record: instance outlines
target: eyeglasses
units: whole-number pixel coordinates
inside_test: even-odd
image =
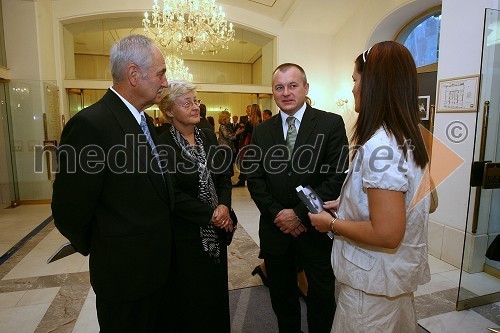
[[[193,107],[193,105],[200,106],[201,102],[201,100],[197,99],[199,100],[189,101],[188,101],[182,104],[177,104],[180,106],[186,109],[189,109]]]

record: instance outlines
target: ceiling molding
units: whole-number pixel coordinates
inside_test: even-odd
[[[273,7],[275,4],[277,0],[250,0],[248,1],[252,2],[269,7]]]

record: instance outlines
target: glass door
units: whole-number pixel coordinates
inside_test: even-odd
[[[457,310],[464,309],[495,302],[500,301],[500,169],[500,93],[500,28],[500,11],[487,9],[484,29],[480,95],[474,152],[474,158],[475,162],[473,166],[467,224],[457,304]]]
[[[19,193],[17,181],[17,175],[15,158],[14,153],[15,147],[13,143],[12,122],[12,118],[8,102],[9,98],[8,83],[6,82],[0,81],[0,117],[1,121],[0,128],[0,204],[10,204],[13,206],[17,205],[19,200]]]

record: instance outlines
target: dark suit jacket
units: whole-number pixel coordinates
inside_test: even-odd
[[[62,234],[67,237],[81,254],[90,256],[90,277],[93,288],[98,296],[109,300],[132,299],[143,297],[166,285],[168,276],[172,246],[171,237],[171,213],[175,205],[181,215],[196,209],[205,212],[206,208],[175,189],[170,175],[158,173],[158,165],[138,123],[126,106],[114,92],[108,90],[101,100],[75,115],[66,125],[61,136],[61,145],[58,150],[59,170],[54,183],[52,208],[55,224]],[[156,136],[152,120],[147,116],[148,127],[155,142]]]
[[[239,123],[241,123],[246,124],[248,121],[248,115],[243,115],[245,116],[241,116],[239,119]]]
[[[200,118],[200,121],[196,126],[201,129],[202,128],[206,128],[211,130],[214,131],[214,129],[211,124],[210,124],[206,118]]]
[[[252,136],[251,144],[248,148],[243,166],[248,172],[248,189],[261,214],[259,231],[261,251],[277,255],[285,253],[293,237],[282,233],[273,222],[278,213],[284,208],[292,208],[307,228],[307,235],[312,241],[320,243],[330,241],[327,235],[320,233],[311,225],[307,214],[308,210],[298,197],[295,188],[300,185],[305,186],[310,185],[324,201],[338,198],[345,176],[345,171],[348,165],[348,144],[343,119],[338,115],[326,112],[307,106],[299,130],[294,148],[292,162],[287,162],[283,157],[279,157],[279,152],[289,155],[285,145],[281,116],[277,115],[255,127]],[[298,237],[304,237],[303,233]]]

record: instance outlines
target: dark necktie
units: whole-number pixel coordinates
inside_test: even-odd
[[[286,145],[290,152],[290,154],[293,150],[294,146],[297,136],[297,130],[295,124],[295,117],[288,117],[286,120],[288,124],[288,127],[286,139]]]
[[[162,170],[161,167],[159,156],[155,145],[151,136],[151,134],[147,125],[146,119],[144,114],[141,114],[141,121],[140,125],[142,130],[146,137],[147,141],[151,148],[151,150],[158,164],[159,170]]]

